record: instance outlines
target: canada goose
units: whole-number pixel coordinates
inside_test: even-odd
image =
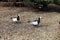
[[[11,17],[11,20],[14,22],[19,22],[20,18],[17,14],[17,17]]]
[[[35,26],[38,26],[42,17],[39,17],[38,20],[29,21],[29,23]]]

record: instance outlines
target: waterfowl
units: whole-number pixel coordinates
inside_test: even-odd
[[[19,22],[20,18],[18,15],[15,17],[11,17],[11,20],[14,22]]]
[[[35,26],[38,26],[42,17],[40,17],[36,20],[30,21],[29,23]]]

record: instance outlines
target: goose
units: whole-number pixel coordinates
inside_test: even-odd
[[[28,21],[29,23],[35,26],[38,26],[42,17],[39,17],[38,20]]]
[[[20,17],[18,15],[15,17],[11,17],[11,19],[12,21],[17,23],[18,21],[19,23]]]

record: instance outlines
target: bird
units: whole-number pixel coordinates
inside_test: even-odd
[[[11,17],[11,20],[14,22],[18,23],[20,19],[19,15],[15,16],[17,17]]]
[[[36,26],[38,26],[40,22],[42,17],[38,17],[38,19],[37,20],[29,21],[28,22],[33,25]]]

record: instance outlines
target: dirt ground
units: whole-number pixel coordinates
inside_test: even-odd
[[[35,12],[34,9],[29,8],[25,8],[21,7],[23,8],[19,8],[13,7],[15,8],[11,7],[0,7],[0,40],[60,40],[60,23],[59,25],[60,17],[60,13],[58,12],[45,12],[39,11],[41,12]],[[41,20],[41,24],[40,22],[39,27],[35,26],[32,25],[27,22],[27,21],[31,20],[31,21],[38,18],[39,16],[40,18],[40,16],[44,18],[42,19]],[[21,23],[20,23],[16,24],[18,23],[13,23],[10,18],[16,16],[17,14],[21,17],[20,18]]]

